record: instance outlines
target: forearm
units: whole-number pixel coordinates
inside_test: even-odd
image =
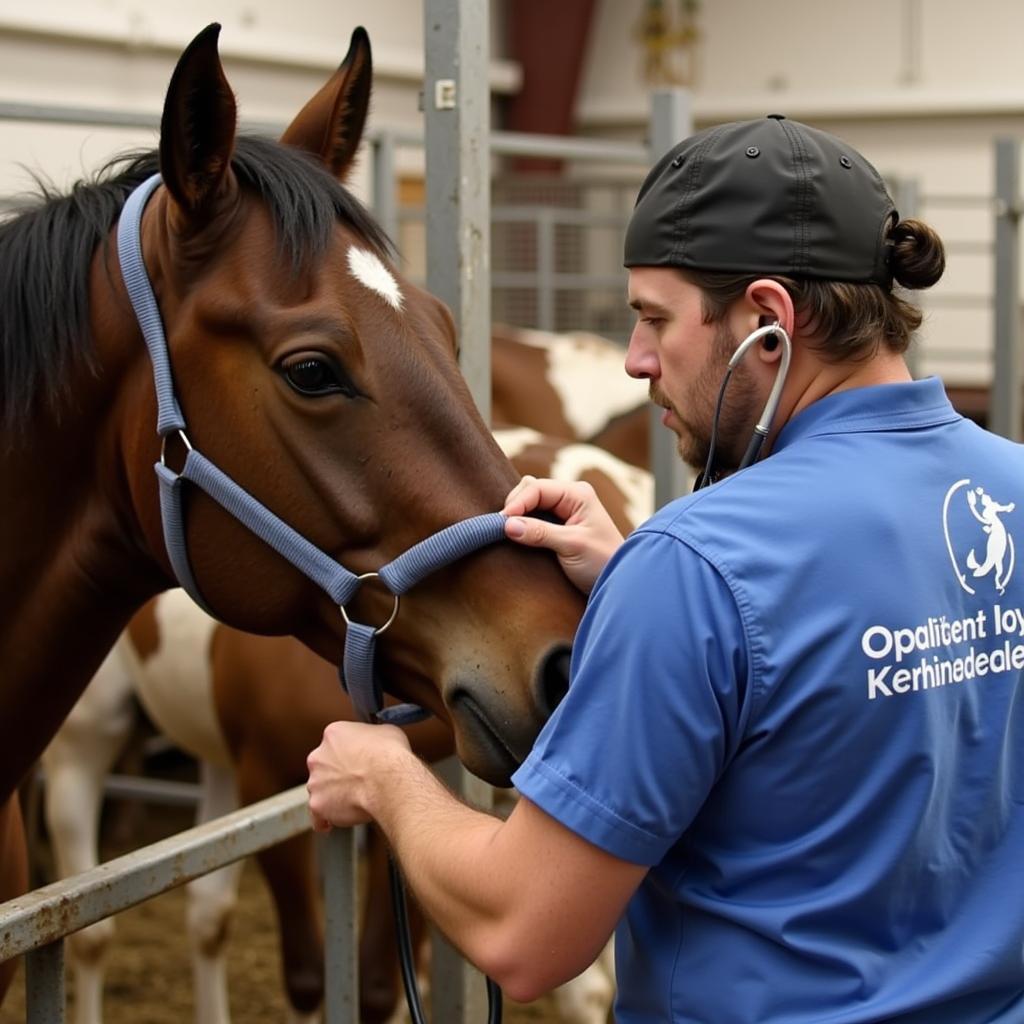
[[[502,974],[502,949],[515,922],[510,921],[514,908],[505,866],[495,862],[496,840],[504,822],[491,815],[471,808],[454,796],[418,758],[404,752],[390,758],[390,765],[367,780],[363,798],[366,811],[379,823],[397,856],[407,882],[428,916],[468,958],[488,974]]]
[[[527,800],[520,800],[507,822],[470,808],[454,797],[410,750],[405,736],[394,727],[337,722],[326,727],[321,745],[308,756],[310,807],[314,827],[351,826],[374,818],[387,836],[422,907],[457,947],[514,998],[527,1002],[584,970],[601,949],[646,869],[618,859],[581,838]]]

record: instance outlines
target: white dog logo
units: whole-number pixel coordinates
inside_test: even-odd
[[[966,568],[975,580],[991,575],[996,590],[1002,596],[1012,575],[1015,562],[1015,550],[1013,539],[1000,517],[1015,511],[1015,503],[1001,504],[996,501],[980,485],[969,489],[966,494],[966,506],[987,537],[982,558],[975,547],[971,547],[966,557]],[[975,589],[969,584],[966,572],[959,566],[950,535],[950,510],[953,497],[962,488],[971,484],[968,478],[955,483],[946,494],[943,509],[944,528],[948,550],[960,584],[970,594],[975,594]]]

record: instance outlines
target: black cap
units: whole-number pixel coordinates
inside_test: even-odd
[[[679,143],[654,166],[641,188],[625,237],[624,266],[673,266],[705,271],[762,274],[854,282],[873,282],[889,287],[892,282],[890,229],[899,218],[878,172],[855,149],[827,133],[774,114],[759,120],[725,124],[702,131]]]

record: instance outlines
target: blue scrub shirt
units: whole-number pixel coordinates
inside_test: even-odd
[[[977,427],[953,411],[938,380],[847,390],[817,401],[784,426],[770,458],[701,492],[673,502],[627,539],[596,585],[575,644],[570,690],[513,781],[522,794],[588,841],[623,859],[651,866],[617,931],[618,1024],[877,1024],[973,1024],[1024,1021],[1024,569],[1016,566],[1017,538],[1024,543],[1024,449]]]

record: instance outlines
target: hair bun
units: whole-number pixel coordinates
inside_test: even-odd
[[[942,276],[945,266],[945,252],[943,243],[937,233],[925,223],[914,219],[899,221],[892,230],[890,236],[893,242],[892,263],[894,277],[897,283],[908,289],[922,289],[934,285]]]

